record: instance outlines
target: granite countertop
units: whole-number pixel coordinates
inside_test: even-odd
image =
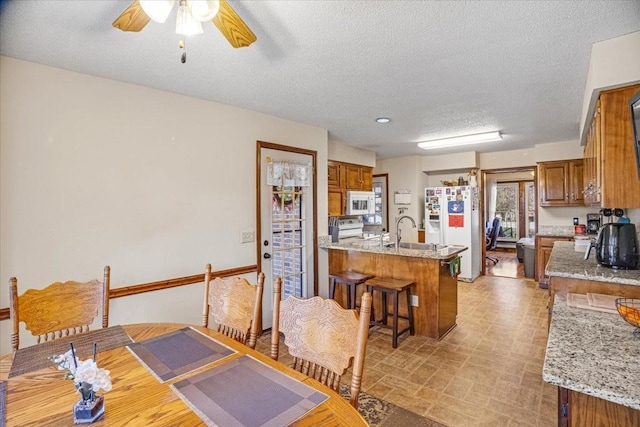
[[[569,232],[554,232],[542,233],[538,232],[535,236],[542,237],[570,237],[574,238],[575,234],[572,230],[569,234]]]
[[[562,387],[640,410],[640,337],[633,335],[634,327],[623,320],[619,315],[571,307],[567,306],[565,295],[556,295],[555,298],[543,370],[543,381]]]
[[[584,260],[584,253],[574,251],[574,242],[556,242],[551,253],[549,261],[545,269],[546,276],[555,277],[561,277],[588,280],[592,280],[609,283],[633,285],[640,286],[640,270],[620,270],[602,266],[597,263],[595,250],[593,250],[588,260]]]
[[[352,250],[363,252],[375,253],[413,257],[446,260],[450,260],[462,252],[467,250],[469,247],[458,245],[449,245],[446,250],[438,251],[431,251],[401,248],[397,249],[394,247],[381,247],[379,238],[371,239],[349,239],[332,243],[329,235],[329,239],[319,238],[319,247],[327,249]]]

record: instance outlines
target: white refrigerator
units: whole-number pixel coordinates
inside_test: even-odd
[[[458,280],[471,282],[480,276],[482,247],[480,240],[479,207],[478,188],[466,186],[454,186],[450,187],[429,187],[425,189],[425,243],[431,243],[468,246],[468,250],[461,253],[461,270]]]

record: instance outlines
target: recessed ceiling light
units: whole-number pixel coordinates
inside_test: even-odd
[[[379,123],[385,124],[390,122],[391,120],[390,118],[384,117],[380,117],[375,120],[378,124]]]
[[[492,132],[478,134],[466,135],[448,138],[432,140],[417,143],[421,149],[432,149],[458,146],[497,141],[502,140],[502,134],[498,131]]]

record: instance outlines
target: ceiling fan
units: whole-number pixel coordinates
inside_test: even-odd
[[[229,4],[226,0],[178,0],[178,16],[176,30],[179,34],[197,34],[202,32],[200,22],[211,20],[223,35],[234,48],[246,47],[256,41],[256,36]],[[164,22],[173,8],[175,0],[136,0],[113,22],[112,26],[123,31],[138,32],[144,28],[152,18],[155,22]]]

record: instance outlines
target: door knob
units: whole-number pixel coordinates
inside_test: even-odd
[[[268,253],[264,253],[263,258],[266,259],[270,259],[271,257],[272,256]]]

